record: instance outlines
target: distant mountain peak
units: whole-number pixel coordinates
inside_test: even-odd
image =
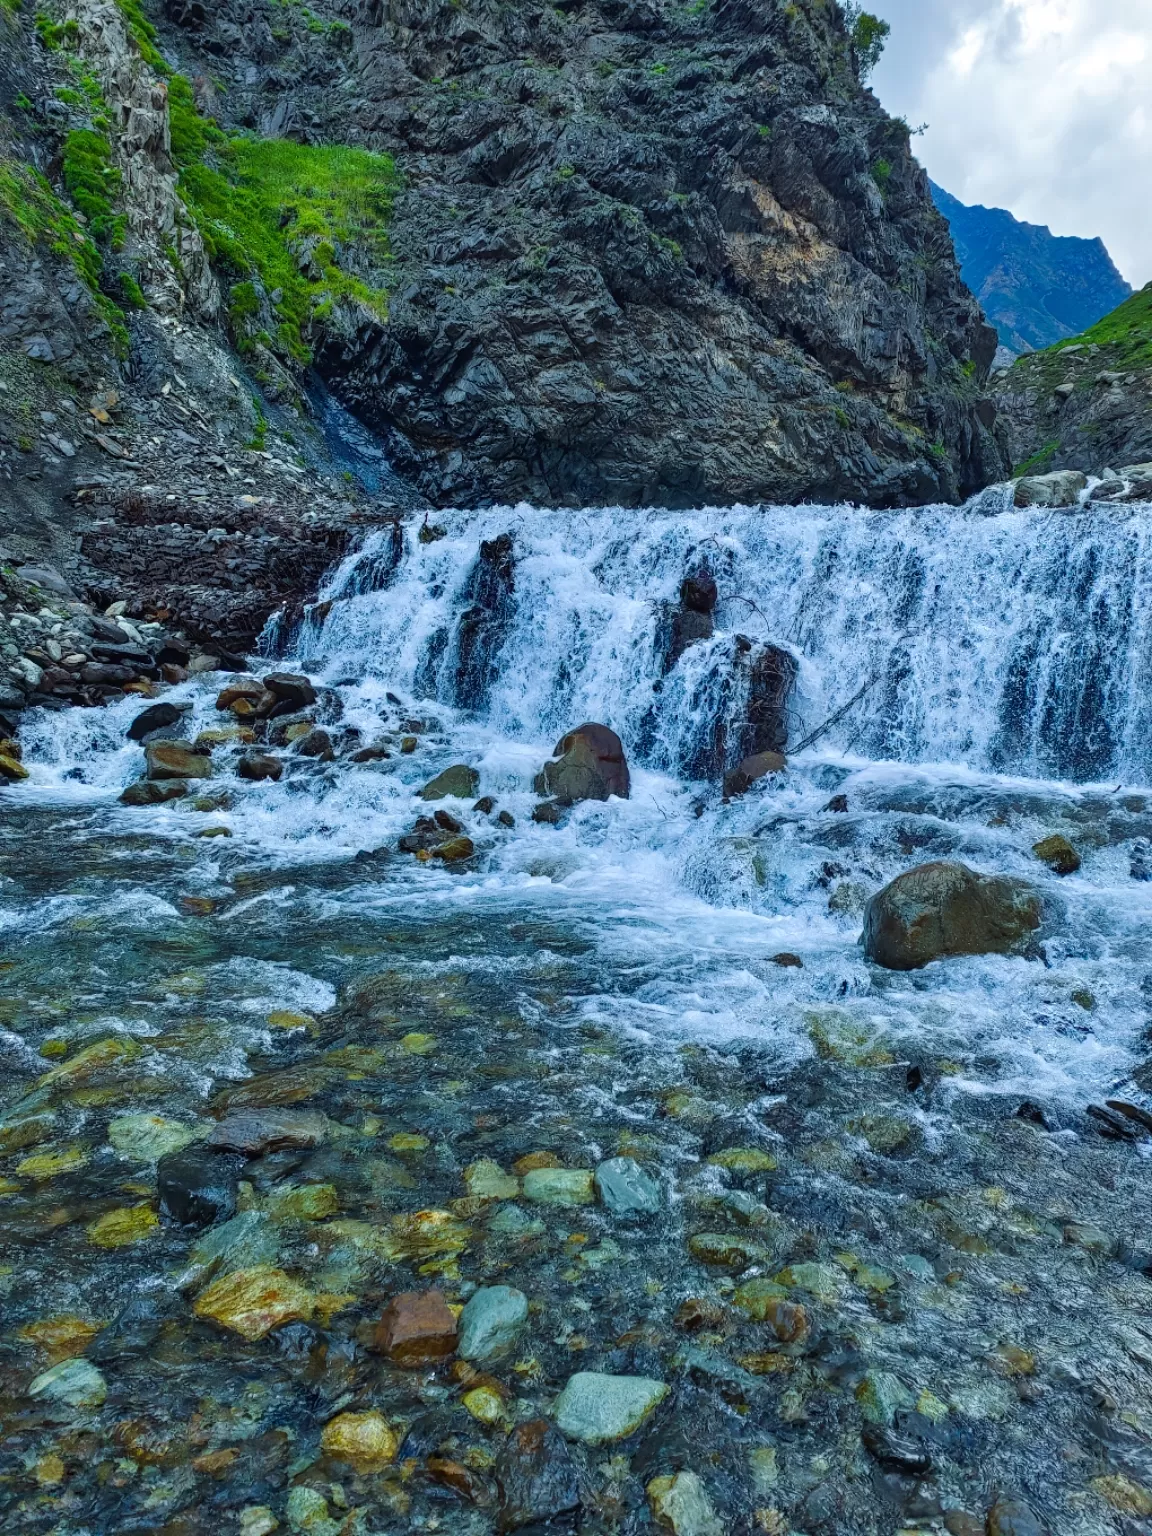
[[[1053,235],[1048,227],[1023,222],[1005,209],[966,205],[934,183],[930,183],[934,202],[949,224],[965,281],[980,300],[988,319],[999,331],[1001,344],[1015,354],[1040,350],[1086,330],[1128,298],[1133,291],[1117,269],[1101,239]]]

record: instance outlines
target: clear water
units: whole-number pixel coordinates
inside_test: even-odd
[[[325,1069],[317,1100],[341,1127],[341,1154],[255,1172],[253,1201],[272,1200],[278,1178],[332,1181],[343,1216],[371,1224],[462,1196],[461,1168],[481,1154],[509,1164],[537,1146],[590,1167],[623,1146],[652,1159],[670,1203],[656,1231],[623,1230],[596,1211],[547,1213],[547,1233],[505,1252],[503,1235],[476,1239],[474,1258],[422,1272],[400,1263],[365,1277],[320,1227],[285,1229],[277,1262],[323,1291],[347,1290],[359,1298],[327,1334],[324,1371],[307,1355],[246,1346],[183,1321],[167,1335],[162,1399],[143,1364],[118,1379],[120,1412],[172,1415],[180,1392],[225,1401],[255,1370],[266,1394],[263,1427],[291,1422],[305,1447],[297,1470],[256,1482],[239,1463],[222,1481],[229,1507],[269,1503],[285,1519],[285,1487],[292,1476],[316,1486],[314,1443],[335,1402],[382,1405],[397,1424],[445,1400],[446,1382],[383,1376],[358,1335],[383,1297],[433,1277],[460,1296],[486,1276],[522,1285],[543,1307],[513,1418],[543,1413],[572,1369],[668,1374],[674,1342],[615,1344],[646,1328],[672,1341],[672,1316],[685,1295],[719,1294],[732,1286],[685,1259],[685,1233],[738,1226],[725,1181],[703,1158],[721,1146],[754,1144],[780,1153],[780,1179],[745,1181],[746,1191],[787,1215],[792,1243],[776,1262],[829,1261],[847,1247],[900,1274],[907,1318],[859,1296],[828,1312],[812,1362],[803,1354],[723,1425],[684,1387],[696,1415],[742,1448],[705,1470],[734,1531],[755,1506],[790,1510],[794,1529],[878,1534],[898,1527],[892,1506],[835,1460],[854,1443],[852,1395],[867,1365],[970,1406],[987,1388],[985,1355],[998,1341],[1026,1339],[1072,1370],[1087,1329],[1100,1361],[1125,1359],[1129,1309],[1150,1289],[1134,1275],[1089,1282],[1062,1245],[1062,1222],[1105,1225],[1115,1241],[1135,1242],[1147,1224],[1141,1149],[1094,1140],[1083,1110],[1115,1092],[1152,1108],[1132,1074],[1145,1058],[1152,882],[1137,878],[1152,840],[1152,725],[1144,573],[1152,508],[1088,509],[1070,515],[1007,511],[996,493],[963,510],[869,513],[846,508],[554,513],[523,507],[440,514],[438,539],[370,537],[333,575],[282,664],[308,672],[322,689],[321,722],[391,755],[363,766],[286,755],[279,784],[237,779],[234,748],[217,748],[212,809],[121,807],[117,796],[142,770],[126,732],[140,701],[30,718],[22,734],[30,781],[0,795],[0,1058],[9,1073],[8,1114],[57,1055],[118,1034],[146,1048],[132,1082],[71,1090],[60,1104],[56,1143],[88,1148],[88,1164],[48,1185],[17,1174],[8,1195],[18,1256],[17,1321],[94,1309],[101,1319],[143,1289],[171,1296],[190,1237],[166,1230],[157,1246],[102,1254],[83,1242],[84,1225],[112,1203],[133,1171],[109,1153],[106,1126],[113,1115],[151,1110],[195,1124],[218,1112],[225,1092],[252,1090],[283,1072]],[[1033,879],[1051,899],[1043,959],[974,958],[885,975],[866,965],[858,941],[864,900],[901,870],[938,857]],[[945,1506],[986,1507],[992,1485],[1025,1484],[1042,1504],[1081,1486],[1064,1464],[1074,1373],[1035,1411],[1000,1406],[938,1452]],[[799,667],[788,774],[723,804],[715,784],[692,781],[689,766],[719,719],[744,716],[735,657],[741,636],[791,648]],[[576,807],[559,827],[535,824],[532,780],[558,737],[584,719],[615,727],[634,771],[630,800]],[[394,850],[425,806],[417,790],[459,761],[513,826],[449,801],[477,856],[459,871]],[[382,1494],[347,1475],[369,1530],[495,1531],[491,1509]],[[666,676],[661,629],[685,572],[708,559],[721,591],[715,639],[691,648]],[[461,622],[473,602],[480,545],[511,533],[515,586],[483,634],[483,667],[461,669]],[[849,1436],[812,1417],[790,1418],[788,1390],[825,1402],[838,1370]],[[1079,874],[1058,880],[1031,853],[1041,836],[1063,832],[1084,855]],[[168,695],[193,704],[188,733],[218,725],[218,677],[194,680]],[[1095,1536],[1112,1528],[1096,1503],[1044,1504],[1060,1530]],[[123,1507],[185,1510],[166,1473],[145,1473]],[[783,1468],[776,1492],[752,1491],[746,1453],[771,1442]],[[849,1503],[829,1526],[802,1514],[813,1489],[829,1481]],[[615,1243],[628,1263],[573,1264],[573,1233]],[[393,1133],[426,1134],[433,1150],[408,1163],[384,1144]],[[866,1139],[893,1117],[909,1128],[900,1149],[881,1155]],[[107,1492],[91,1494],[87,1530],[116,1529]],[[22,1505],[28,1530],[55,1529],[59,1511]],[[427,1060],[399,1043],[414,1031],[437,1037]],[[1021,1101],[1038,1104],[1053,1134],[1015,1116]],[[30,1374],[19,1350],[9,1368],[17,1394]],[[500,1438],[483,1439],[469,1464],[482,1470]],[[50,1210],[74,1212],[45,1243]]]

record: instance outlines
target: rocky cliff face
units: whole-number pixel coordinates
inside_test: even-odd
[[[979,398],[994,339],[959,277],[944,223],[935,213],[905,132],[859,83],[839,8],[822,0],[792,5],[729,0],[689,7],[653,0],[569,0],[565,5],[334,0],[313,8],[321,24],[350,27],[339,53],[317,51],[283,24],[284,11],[267,0],[232,0],[214,7],[169,0],[165,42],[187,68],[230,72],[219,108],[235,124],[394,151],[406,182],[392,212],[393,290],[386,324],[369,316],[322,341],[318,364],[347,404],[388,437],[397,464],[439,503],[524,498],[544,503],[652,503],[853,497],[884,505],[965,494],[1002,471],[990,405]]]
[[[1152,461],[1152,283],[1080,336],[1050,349],[1019,359],[1010,369],[995,376],[997,404],[1006,430],[1014,464],[1032,472],[1069,469],[1098,474]]]
[[[1132,291],[1114,264],[1102,240],[1053,236],[1048,228],[1019,221],[1006,210],[965,205],[933,183],[932,198],[949,223],[964,278],[979,299],[990,322],[997,328],[1001,344],[1016,355],[1048,347],[1087,329],[1124,301]]]
[[[363,502],[325,450],[309,400],[317,376],[379,437],[416,498],[439,504],[527,498],[546,505],[651,504],[851,498],[882,506],[961,496],[1005,471],[1003,443],[984,384],[995,339],[958,275],[950,240],[900,125],[862,88],[842,14],[831,0],[677,6],[666,0],[567,0],[567,4],[321,0],[312,9],[273,1],[48,0],[39,13],[0,4],[0,548],[5,560],[52,558],[79,587],[185,626],[202,643],[243,650],[275,607],[296,603],[357,522],[389,511]]]

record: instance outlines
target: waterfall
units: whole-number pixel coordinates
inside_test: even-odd
[[[522,507],[436,514],[443,529],[378,530],[333,573],[298,641],[299,662],[338,683],[375,677],[406,694],[465,709],[503,736],[538,742],[587,718],[611,724],[638,763],[687,778],[709,757],[719,728],[729,761],[740,752],[748,701],[747,642],[773,644],[795,656],[799,673],[788,708],[793,745],[848,705],[821,745],[873,759],[963,765],[972,769],[1051,779],[1146,782],[1152,777],[1152,606],[1148,567],[1152,516],[1147,506],[1090,506],[1073,512],[1014,511],[987,497],[968,507],[876,512],[847,507],[757,508],[671,512],[609,508],[557,513]],[[719,591],[714,635],[691,646],[667,671],[666,627],[685,573],[702,564],[713,572]]]

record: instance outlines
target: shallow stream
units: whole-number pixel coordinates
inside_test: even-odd
[[[1048,514],[1007,511],[991,493],[977,507],[889,513],[807,508],[682,514],[501,509],[382,530],[333,574],[319,606],[273,662],[314,679],[333,762],[285,748],[278,784],[237,779],[238,742],[217,742],[212,779],[167,807],[123,807],[117,797],[144,767],[126,732],[142,701],[30,719],[21,733],[30,782],[0,794],[0,1198],[3,1202],[0,1498],[6,1529],[58,1533],[335,1531],[826,1533],[979,1532],[997,1496],[1023,1498],[1052,1533],[1137,1532],[1152,1514],[1149,1141],[1109,1139],[1086,1108],[1118,1097],[1152,1111],[1143,1070],[1152,997],[1152,715],[1148,506]],[[901,975],[868,965],[858,942],[864,902],[903,869],[938,858],[1032,879],[1049,901],[1042,943],[1031,957],[960,958]],[[490,1361],[401,1369],[376,1347],[376,1322],[395,1293],[437,1287],[454,1306],[497,1283],[524,1291],[531,1311],[514,1347]],[[242,1110],[324,1113],[315,1144],[263,1151],[235,1164],[231,1209],[193,1231],[159,1209],[156,1160]],[[646,1377],[671,1388],[659,1407],[620,1440],[549,1448],[531,1520],[511,1507],[510,1429],[545,1418],[575,1372]],[[797,658],[789,770],[729,802],[691,772],[722,723],[733,754],[747,707],[738,661],[748,641],[780,644]],[[633,767],[631,799],[577,806],[556,826],[533,822],[533,777],[563,732],[589,719],[619,731]],[[477,852],[452,868],[397,852],[433,774],[468,763],[492,809],[446,800]],[[557,1204],[526,1177],[534,1163],[590,1171],[619,1156],[634,1159],[658,1192],[658,1211],[621,1213],[591,1194]],[[204,1308],[215,1287],[256,1270],[290,1288],[279,1325],[249,1339]],[[664,637],[682,578],[705,561],[718,581],[717,631],[667,668]],[[340,1452],[324,1428],[347,1414],[379,1414],[398,1444],[378,1465]],[[211,673],[164,694],[189,706],[184,735],[228,727]],[[1060,879],[1032,853],[1053,832],[1073,842],[1082,868]],[[481,546],[511,534],[512,574],[494,592]],[[653,1481],[691,1474],[678,1508]]]

